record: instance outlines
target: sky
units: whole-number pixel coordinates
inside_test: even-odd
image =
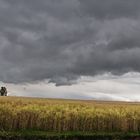
[[[140,101],[140,7],[140,0],[79,0],[0,0],[0,82],[1,86],[6,86],[10,96],[27,96],[51,98],[84,99],[110,100],[133,101]]]

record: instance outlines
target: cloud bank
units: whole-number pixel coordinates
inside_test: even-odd
[[[49,78],[49,82],[55,83],[57,85],[70,85],[75,83],[80,76],[94,76],[110,72],[114,75],[121,75],[133,71],[140,72],[140,17],[140,7],[139,9],[140,1],[138,0],[107,0],[104,2],[100,0],[30,0],[26,1],[14,0],[0,0],[0,75],[0,80],[7,83],[27,83],[45,80]]]
[[[67,85],[57,86],[56,87],[54,83],[48,83],[48,81],[38,83],[30,84],[31,83],[25,84],[6,84],[8,88],[8,95],[11,96],[23,96],[52,98],[76,99],[87,100],[102,100],[123,101],[139,101],[140,103],[140,97],[139,93],[140,89],[140,73],[128,73],[124,75],[118,77],[108,73],[109,74],[100,75],[92,77],[85,77],[85,76],[78,79],[77,84],[75,84],[71,86]],[[0,84],[5,86],[5,84],[6,83],[0,83]]]

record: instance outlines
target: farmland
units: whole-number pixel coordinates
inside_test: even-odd
[[[22,131],[35,131],[48,132],[57,133],[62,134],[60,133],[76,132],[80,133],[84,132],[89,133],[117,133],[134,133],[139,134],[140,130],[140,103],[112,102],[89,101],[71,100],[66,100],[48,99],[34,98],[12,97],[0,97],[0,132],[8,132],[15,131],[13,132]]]

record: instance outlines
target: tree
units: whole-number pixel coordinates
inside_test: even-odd
[[[7,96],[7,91],[6,87],[1,87],[0,92],[1,96]]]

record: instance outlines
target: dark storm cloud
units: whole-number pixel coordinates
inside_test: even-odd
[[[115,74],[122,74],[131,71],[140,71],[140,17],[140,0],[107,0],[103,2],[102,0],[27,0],[0,0],[0,80],[4,82],[18,83],[23,82],[33,82],[48,79],[58,85],[69,84],[75,83],[74,80],[81,76],[87,75],[92,76],[103,73],[108,72]]]

